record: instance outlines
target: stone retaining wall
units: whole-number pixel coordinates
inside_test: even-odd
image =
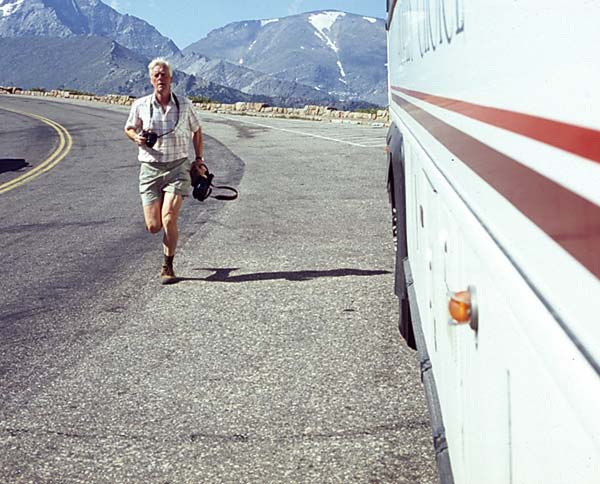
[[[292,119],[302,119],[331,122],[346,122],[358,124],[389,125],[389,113],[387,109],[378,111],[374,113],[369,113],[342,111],[322,106],[312,105],[307,105],[303,108],[293,108],[275,107],[262,103],[237,102],[233,104],[219,103],[194,103],[195,107],[200,110],[224,114],[287,118]],[[26,90],[16,87],[0,87],[0,93],[33,96],[65,98],[100,102],[128,106],[136,99],[132,96],[116,95],[111,94],[103,96],[79,94],[74,94],[68,91],[57,90],[47,91],[34,91]]]

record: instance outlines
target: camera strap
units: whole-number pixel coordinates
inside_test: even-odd
[[[213,185],[214,175],[208,171],[208,167],[206,167],[206,172],[204,176],[200,175],[192,168],[191,175],[193,190],[192,196],[199,201],[203,201],[211,197],[213,189],[226,190],[230,194],[222,193],[212,195],[212,198],[230,201],[237,199],[239,195],[238,190],[230,186],[222,185]]]
[[[172,129],[168,131],[157,136],[157,138],[163,137],[175,131],[179,123],[180,117],[180,105],[177,97],[174,92],[172,95],[175,102],[177,110],[177,117],[175,125]],[[150,125],[152,125],[152,122],[154,110],[154,98],[150,100]]]
[[[230,201],[237,199],[239,195],[238,190],[230,186],[222,185],[212,185],[211,183],[211,187],[216,189],[225,190],[229,191],[231,193],[227,194],[222,193],[213,195],[214,199]]]

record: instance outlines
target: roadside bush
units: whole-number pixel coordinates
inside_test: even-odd
[[[210,98],[203,96],[189,96],[190,101],[194,103],[201,103],[205,104],[210,103],[214,103],[215,101]]]

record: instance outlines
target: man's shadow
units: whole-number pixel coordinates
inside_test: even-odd
[[[374,276],[378,275],[389,274],[391,271],[381,270],[369,270],[345,268],[326,270],[286,271],[274,272],[265,272],[237,275],[231,275],[240,268],[195,268],[194,270],[210,271],[214,273],[206,277],[180,277],[177,281],[194,281],[215,282],[236,283],[262,281],[272,280],[307,281],[319,278],[332,277],[359,276]]]
[[[0,174],[11,171],[18,171],[31,165],[24,159],[14,158],[0,158]]]

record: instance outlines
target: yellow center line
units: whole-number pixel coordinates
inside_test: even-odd
[[[54,167],[68,154],[72,147],[72,137],[66,128],[54,121],[36,114],[18,111],[4,107],[0,107],[0,109],[22,115],[37,119],[50,126],[58,133],[59,139],[59,146],[49,157],[37,166],[20,176],[10,181],[0,185],[0,194],[7,192],[36,178]]]

